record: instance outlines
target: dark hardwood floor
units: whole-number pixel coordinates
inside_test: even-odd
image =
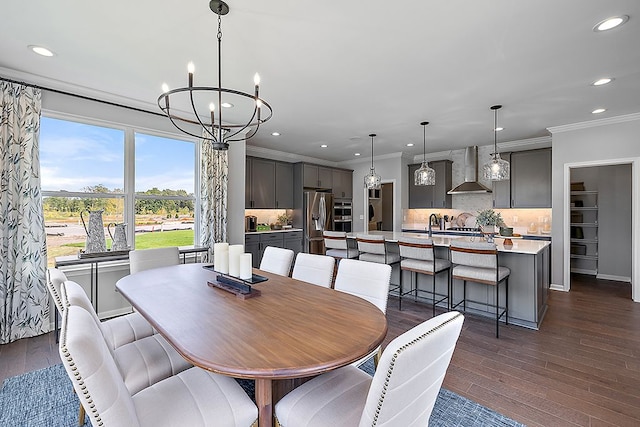
[[[631,301],[631,285],[617,282],[596,280],[588,276],[575,276],[569,293],[551,291],[549,301],[549,308],[539,332],[515,326],[501,326],[500,339],[495,339],[495,324],[489,320],[468,315],[444,383],[446,388],[530,426],[640,426],[640,304]],[[0,379],[60,363],[54,333],[0,346]],[[390,298],[388,308],[389,333],[385,343],[431,316],[431,306],[404,299],[401,313],[397,308],[397,300]]]

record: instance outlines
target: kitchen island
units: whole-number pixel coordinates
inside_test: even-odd
[[[504,245],[505,239],[496,237],[495,242],[499,252],[498,261],[501,266],[508,267],[511,271],[509,279],[509,323],[538,330],[547,309],[547,299],[550,280],[550,241],[511,238],[513,245]],[[495,299],[494,287],[467,281],[467,298],[478,303],[467,303],[467,312],[490,317],[495,317],[495,310],[489,306]],[[476,237],[446,235],[433,235],[433,240],[437,258],[449,259],[449,243],[455,239],[480,239]],[[384,235],[388,243],[388,250],[399,251],[397,242],[400,237],[429,238],[425,233],[370,231],[366,234]],[[417,284],[426,302],[431,302],[431,276],[417,275]],[[447,294],[447,285],[446,274],[437,275],[436,293]],[[454,281],[452,289],[454,304],[462,298],[462,282]],[[410,272],[403,273],[403,287],[407,290],[414,285]],[[398,282],[399,267],[394,265],[393,284]],[[504,296],[502,292],[500,306],[504,304]],[[355,239],[356,232],[348,236]],[[442,302],[442,307],[446,309],[446,302]]]

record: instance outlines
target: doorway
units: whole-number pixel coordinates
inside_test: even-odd
[[[378,190],[368,190],[367,195],[367,201],[368,211],[365,230],[370,231],[393,231],[394,225],[394,182],[381,183],[381,188]]]
[[[564,263],[565,291],[569,291],[573,280],[582,280],[585,275],[600,279],[632,284],[632,298],[638,302],[640,288],[637,280],[638,272],[637,261],[633,254],[637,252],[637,242],[634,236],[638,232],[634,219],[638,215],[637,204],[637,195],[633,190],[638,181],[637,163],[633,160],[614,160],[606,162],[590,162],[565,165],[565,178]]]

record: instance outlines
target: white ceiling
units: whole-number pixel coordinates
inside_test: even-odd
[[[354,159],[355,151],[369,157],[370,144],[369,133],[376,132],[376,155],[403,151],[414,156],[422,153],[422,120],[428,120],[427,152],[434,152],[493,143],[493,104],[504,104],[498,118],[505,131],[498,133],[498,141],[513,141],[550,135],[546,128],[640,112],[640,0],[444,0],[319,2],[308,0],[227,0],[232,11],[222,18],[223,40],[223,87],[252,92],[254,72],[261,73],[261,96],[274,108],[274,116],[248,144],[336,162]],[[208,0],[157,1],[3,0],[0,33],[0,75],[158,112],[157,99],[163,81],[174,87],[186,84],[186,63],[192,60],[196,64],[195,84],[217,86],[216,34],[218,17],[209,10]],[[597,22],[622,13],[631,16],[624,26],[600,34],[591,30]],[[37,56],[26,47],[33,44],[46,46],[57,54],[51,58]],[[616,78],[609,86],[593,87],[591,83],[604,76]],[[601,115],[590,114],[598,106],[608,110]],[[281,137],[271,137],[271,131],[280,131]]]

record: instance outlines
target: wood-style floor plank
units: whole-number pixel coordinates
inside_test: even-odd
[[[588,276],[574,276],[571,292],[550,292],[548,311],[539,332],[511,325],[501,325],[500,339],[495,339],[495,325],[492,320],[470,315],[466,317],[461,335],[444,382],[446,388],[532,427],[541,426],[578,426],[601,427],[640,425],[640,327],[640,304],[631,302],[631,288],[629,284],[598,280]],[[50,334],[0,346],[0,379],[59,363],[55,334]],[[425,303],[414,303],[411,298],[403,299],[403,311],[398,311],[396,298],[391,298],[387,308],[388,334],[383,346],[405,331],[431,317],[431,307]]]

